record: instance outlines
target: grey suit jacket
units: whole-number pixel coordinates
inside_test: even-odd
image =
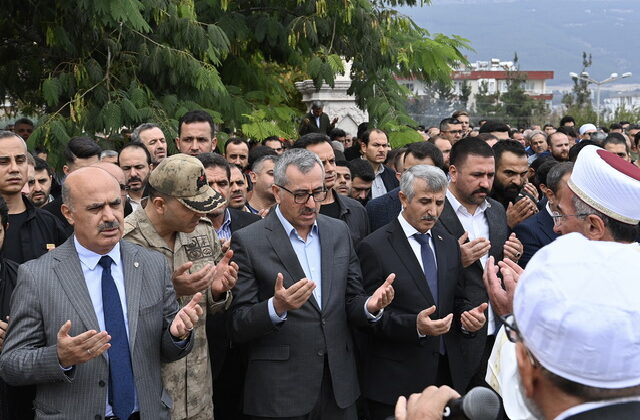
[[[313,296],[299,309],[288,311],[286,322],[273,325],[268,312],[268,299],[273,296],[276,276],[282,272],[286,289],[305,276],[287,235],[273,210],[266,218],[234,233],[231,243],[235,260],[240,268],[238,281],[233,291],[235,297],[232,308],[232,336],[234,341],[248,343],[248,362],[244,398],[244,414],[269,417],[288,417],[304,415],[311,411],[319,396],[326,358],[329,366],[336,403],[343,408],[352,405],[359,394],[353,342],[348,325],[365,327],[369,324],[364,309],[366,298],[360,281],[361,273],[357,257],[351,242],[348,229],[344,222],[321,215],[317,219],[321,244],[322,296],[321,309]]]
[[[34,403],[37,419],[74,419],[83,420],[104,417],[108,388],[109,371],[106,353],[64,372],[59,364],[56,346],[58,329],[69,319],[72,324],[70,335],[75,336],[90,329],[99,330],[99,326],[72,237],[62,245],[36,260],[28,261],[19,268],[17,285],[12,297],[11,316],[4,349],[0,358],[0,373],[5,381],[13,385],[37,384],[37,393]],[[169,419],[172,400],[163,387],[160,372],[160,362],[176,360],[186,355],[193,347],[193,340],[189,339],[187,347],[179,348],[170,336],[169,327],[179,308],[171,280],[171,274],[165,257],[158,253],[121,240],[121,253],[123,261],[130,348],[139,408],[142,419]]]

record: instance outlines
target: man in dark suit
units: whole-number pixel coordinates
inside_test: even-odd
[[[399,194],[400,188],[398,187],[385,194],[368,202],[366,208],[372,232],[394,220],[398,215],[402,208],[399,198]],[[443,168],[444,163],[443,156],[439,149],[431,143],[423,142],[409,144],[403,158],[403,167],[405,171],[413,166],[423,164],[430,165]]]
[[[38,387],[34,405],[37,419],[53,418],[76,419],[100,418],[141,419],[169,419],[172,402],[162,383],[160,372],[160,361],[176,360],[186,355],[193,346],[191,330],[202,312],[198,305],[201,295],[197,293],[190,303],[179,311],[167,262],[162,255],[122,241],[123,211],[119,183],[101,168],[82,168],[69,175],[63,187],[63,214],[74,227],[74,235],[58,248],[20,267],[5,344],[0,360],[0,373],[8,383],[16,385],[34,384]]]
[[[464,336],[480,330],[485,322],[486,302],[472,309],[465,296],[463,272],[457,239],[436,223],[444,207],[447,179],[442,169],[427,165],[416,165],[405,171],[402,177],[399,197],[403,206],[403,212],[389,223],[366,238],[357,249],[361,261],[365,290],[376,290],[392,270],[396,275],[394,282],[395,297],[383,318],[370,331],[372,335],[363,371],[363,394],[367,400],[370,415],[373,420],[383,420],[394,414],[394,406],[399,396],[416,393],[431,385],[449,385],[464,393],[469,378],[464,369],[462,348],[466,345]]]
[[[310,133],[319,133],[327,135],[335,126],[338,120],[337,116],[330,123],[329,116],[323,112],[323,103],[318,101],[313,101],[310,112],[309,112],[304,116],[298,131],[300,136]]]
[[[375,176],[371,192],[371,198],[374,199],[398,187],[399,183],[394,170],[384,165],[389,148],[389,143],[388,138],[385,132],[379,129],[373,128],[362,134],[360,149],[361,156],[370,163],[374,171]]]
[[[232,345],[226,326],[230,318],[228,311],[214,316],[207,317],[206,326],[213,384],[214,417],[218,420],[239,420],[243,418],[242,409],[242,393],[246,368],[246,350],[243,346]],[[233,233],[253,223],[262,219],[259,215],[238,210],[228,207],[230,192],[231,165],[222,156],[212,153],[203,153],[196,156],[204,166],[208,184],[226,199],[226,204],[209,213],[206,217],[211,221],[224,250],[228,249],[230,239]]]
[[[323,168],[316,154],[303,149],[294,149],[283,152],[274,170],[275,183],[273,189],[278,205],[262,220],[234,233],[231,244],[235,260],[241,268],[234,292],[231,326],[234,342],[247,343],[249,356],[244,395],[244,412],[254,418],[317,419],[335,420],[356,418],[355,402],[359,394],[353,342],[348,326],[366,326],[380,319],[382,310],[393,298],[392,275],[368,298],[364,293],[361,283],[361,274],[356,254],[351,243],[347,226],[341,221],[318,214],[320,205],[326,196]]]
[[[521,241],[524,247],[523,254],[518,263],[521,267],[525,268],[529,261],[538,250],[555,240],[560,235],[554,231],[554,222],[552,217],[552,213],[557,211],[556,204],[558,200],[558,193],[567,183],[573,168],[573,162],[565,162],[561,163],[556,163],[541,182],[540,187],[547,198],[547,203],[544,208],[533,216],[525,220],[516,226],[513,231]]]
[[[495,163],[493,151],[484,141],[472,138],[466,138],[457,142],[452,146],[449,171],[450,181],[444,208],[439,221],[446,230],[459,240],[462,264],[465,268],[466,288],[472,305],[478,305],[489,300],[483,281],[483,268],[489,256],[493,256],[497,262],[507,257],[516,262],[522,254],[522,245],[514,234],[509,235],[505,210],[501,204],[489,197],[495,173]],[[470,353],[464,360],[468,363],[467,372],[477,372],[470,385],[484,385],[484,373],[499,321],[489,307],[488,320],[485,328],[478,332],[466,350]]]

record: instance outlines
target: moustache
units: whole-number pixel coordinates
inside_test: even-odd
[[[479,193],[483,193],[489,195],[490,193],[490,192],[487,188],[481,187],[474,191],[473,190],[473,194]]]
[[[420,220],[426,221],[433,222],[437,221],[437,218],[434,216],[429,215],[425,215],[421,217]]]
[[[133,176],[129,178],[128,183],[128,184],[134,182],[138,182],[142,183],[142,181],[139,177],[135,176]]]
[[[98,226],[98,232],[102,232],[106,230],[118,229],[120,227],[120,223],[117,221],[113,221],[111,222],[106,222],[99,225]]]
[[[316,214],[317,212],[315,208],[309,208],[305,207],[301,212],[302,215],[307,215]]]

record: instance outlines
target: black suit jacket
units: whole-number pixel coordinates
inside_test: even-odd
[[[399,187],[399,182],[396,176],[395,171],[388,167],[383,165],[384,167],[384,171],[380,175],[384,185],[387,191],[388,192],[398,187]]]
[[[499,202],[487,197],[488,207],[484,213],[489,229],[489,240],[491,244],[489,255],[494,257],[496,261],[502,261],[504,244],[509,236],[509,230],[506,219],[506,213],[503,206]],[[488,302],[488,295],[483,282],[483,276],[484,268],[479,259],[464,270],[466,289],[467,296],[474,307],[484,302]],[[481,366],[486,340],[487,326],[485,325],[466,346],[463,350],[466,354],[465,361],[468,365],[467,369],[472,372],[477,371]],[[444,209],[438,221],[446,230],[456,238],[462,236],[465,230],[453,209],[450,202],[446,198]]]
[[[634,419],[640,418],[640,402],[636,401],[611,405],[602,407],[587,411],[568,417],[567,420],[611,420]]]
[[[368,215],[371,232],[373,232],[389,223],[399,216],[402,206],[399,197],[400,188],[398,187],[379,197],[368,202],[366,206],[366,210]]]
[[[395,292],[394,300],[385,310],[385,316],[370,330],[371,338],[363,372],[363,394],[366,398],[393,406],[399,396],[420,392],[429,385],[434,385],[438,369],[440,337],[418,337],[416,319],[419,312],[433,305],[437,308],[432,318],[440,318],[454,312],[454,320],[450,332],[444,335],[445,344],[455,388],[463,393],[469,377],[462,362],[461,343],[464,339],[460,327],[460,313],[470,308],[464,292],[464,280],[457,240],[441,226],[436,226],[431,230],[438,271],[438,300],[434,299],[419,263],[397,218],[363,240],[358,248],[358,253],[361,263],[365,289],[369,294],[381,285],[389,274],[396,273],[393,285]]]
[[[299,128],[299,132],[300,136],[310,133],[321,133],[327,135],[335,127],[331,123],[329,117],[326,113],[322,113],[320,117],[320,125],[318,126],[316,122],[316,117],[310,112],[304,116]]]
[[[349,197],[341,195],[331,189],[330,192],[334,197],[338,205],[340,214],[338,218],[347,224],[354,246],[358,245],[362,239],[368,235],[370,231],[369,226],[369,222],[365,208],[357,201]]]
[[[359,394],[354,354],[354,346],[348,325],[365,326],[369,324],[364,308],[367,297],[362,289],[359,263],[351,242],[348,229],[344,222],[319,214],[317,221],[321,241],[322,301],[321,309],[313,296],[299,309],[288,311],[286,321],[274,325],[268,313],[268,299],[273,296],[277,273],[284,275],[284,287],[287,288],[306,276],[291,245],[290,240],[274,210],[267,217],[235,233],[231,242],[235,260],[241,268],[235,288],[232,309],[232,331],[234,342],[247,343],[249,353],[244,396],[244,412],[249,415],[267,417],[293,417],[310,413],[319,396],[326,362],[332,381],[334,396],[338,406],[344,408],[354,404]]]
[[[208,316],[206,322],[207,339],[209,344],[210,359],[212,370],[212,375],[214,379],[219,376],[225,362],[226,356],[230,348],[230,342],[229,335],[227,331],[226,324],[229,320],[229,312],[225,311],[212,316]],[[232,234],[237,231],[249,225],[262,219],[259,215],[229,208],[231,224],[230,226]]]
[[[523,254],[518,262],[521,267],[525,268],[528,263],[535,253],[541,248],[547,245],[556,239],[559,235],[553,231],[554,224],[553,220],[547,210],[543,207],[539,212],[525,220],[516,226],[513,230],[524,247]]]

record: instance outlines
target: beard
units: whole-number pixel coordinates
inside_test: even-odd
[[[516,198],[522,187],[512,184],[505,186],[495,178],[493,186],[494,192],[497,196],[502,197],[509,202],[513,202]]]

